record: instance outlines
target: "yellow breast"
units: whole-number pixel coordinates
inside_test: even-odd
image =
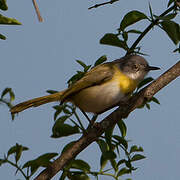
[[[118,68],[119,67],[114,67],[115,69],[115,73],[113,79],[114,80],[118,81],[119,83],[119,84],[121,91],[125,94],[133,92],[137,86],[138,83],[134,80],[133,80],[121,72]]]
[[[87,112],[100,113],[109,108],[112,107],[118,103],[127,93],[131,93],[136,87],[137,83],[128,77],[119,70],[118,67],[114,66],[114,73],[112,79],[106,81],[101,84],[97,85],[91,86],[82,90],[71,97],[73,103],[81,109],[82,109]]]

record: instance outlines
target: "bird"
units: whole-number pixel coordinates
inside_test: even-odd
[[[29,100],[21,103],[14,106],[10,110],[12,114],[18,113],[27,109],[31,107],[36,107],[51,102],[60,101],[62,105],[65,102],[70,102],[85,112],[88,112],[96,114],[100,114],[113,107],[117,105],[123,99],[133,92],[137,87],[140,82],[145,78],[149,71],[154,70],[159,70],[159,67],[151,66],[148,63],[143,57],[139,55],[131,54],[132,55],[127,55],[119,59],[115,60],[111,62],[107,62],[96,66],[91,69],[79,80],[66,89],[62,91],[53,94],[40,97]]]

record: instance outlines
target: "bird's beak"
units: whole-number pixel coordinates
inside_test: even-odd
[[[160,68],[159,67],[149,66],[147,68],[148,71],[155,70],[159,70]]]

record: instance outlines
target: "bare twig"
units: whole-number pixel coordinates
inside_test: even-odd
[[[89,10],[95,8],[99,8],[97,7],[103,6],[108,4],[112,4],[120,0],[110,0],[110,1],[98,4],[95,4],[95,5],[88,8]]]
[[[40,14],[40,13],[36,0],[32,0],[33,4],[34,7],[39,21],[40,22],[44,21],[43,20],[43,19]]]
[[[176,64],[158,78],[149,85],[143,89],[137,94],[130,99],[124,106],[118,108],[113,112],[101,121],[98,125],[88,129],[87,133],[86,133],[70,148],[66,151],[51,164],[36,177],[35,180],[48,180],[50,179],[61,170],[73,159],[90,144],[98,139],[98,137],[102,135],[109,127],[113,127],[117,122],[123,118],[127,117],[129,114],[143,103],[145,99],[150,99],[160,90],[168,84],[179,76],[180,76],[180,62],[179,60]]]

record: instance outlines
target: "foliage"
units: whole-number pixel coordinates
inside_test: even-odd
[[[0,15],[0,24],[7,25],[21,25],[21,23],[17,20],[13,18],[11,18],[4,16],[1,14]],[[3,11],[7,11],[8,10],[8,6],[7,5],[6,0],[0,0],[0,9]],[[4,35],[0,34],[0,39],[5,40],[6,40],[6,37]]]
[[[102,175],[110,176],[115,179],[125,175],[126,174],[130,174],[136,170],[135,162],[146,158],[142,154],[143,148],[137,145],[131,144],[127,137],[127,128],[123,120],[119,120],[115,127],[110,127],[102,136],[97,139],[96,143],[101,153],[100,154],[99,170],[95,171],[91,169],[90,165],[82,159],[74,159],[67,165],[63,169],[60,179],[62,180],[66,178],[83,180],[90,179],[89,175],[93,176],[97,178]],[[124,15],[116,34],[110,33],[105,34],[100,40],[100,44],[114,46],[125,50],[127,54],[132,53],[143,54],[140,47],[137,46],[141,39],[155,26],[157,26],[165,32],[175,45],[179,45],[173,52],[180,52],[180,27],[173,19],[176,17],[179,12],[179,8],[176,3],[176,0],[168,0],[168,8],[165,12],[158,16],[154,14],[151,5],[149,4],[149,16],[139,11],[131,11]],[[54,124],[52,128],[52,138],[60,138],[68,136],[72,136],[72,141],[65,145],[61,153],[64,153],[67,149],[71,148],[76,141],[73,139],[74,135],[78,136],[86,133],[86,128],[82,123],[76,108],[73,104],[65,103],[61,105],[53,106],[54,111]],[[47,153],[40,156],[33,160],[30,160],[22,165],[18,163],[23,153],[29,149],[17,143],[16,145],[10,148],[4,158],[0,158],[0,165],[9,164],[16,168],[16,173],[19,172],[23,175],[25,179],[30,179],[35,172],[41,167],[46,167],[51,163],[53,158],[59,154],[57,153]],[[103,55],[92,65],[87,65],[81,60],[75,60],[84,70],[78,70],[68,81],[68,85],[70,86],[78,80],[83,77],[86,72],[91,68],[107,61],[107,57]],[[0,102],[5,103],[10,109],[12,106],[12,101],[14,100],[15,96],[11,88],[5,88],[1,95]],[[130,26],[140,21],[149,21],[150,25],[143,31],[138,29],[131,28]],[[0,24],[20,24],[17,20],[5,17],[0,14]],[[140,83],[133,95],[136,93],[153,80],[150,76]],[[158,100],[154,96],[152,99],[144,102],[140,108],[146,107],[150,110],[150,102],[154,102],[160,104]],[[130,46],[128,40],[132,34],[136,34],[138,36],[136,41]],[[0,10],[7,10],[7,5],[5,0],[0,0]],[[48,90],[47,93],[53,93],[58,92],[53,90]],[[91,118],[94,122],[97,117],[95,116]],[[0,35],[1,40],[6,38],[2,35]],[[113,131],[116,127],[119,133]],[[86,114],[85,119],[90,119]],[[113,0],[111,4],[118,0]],[[8,99],[4,98],[9,95]],[[14,160],[12,160],[12,156],[14,156]]]
[[[19,161],[23,152],[29,150],[28,148],[21,145],[17,143],[16,144],[16,145],[10,148],[7,153],[2,160],[1,158],[0,161],[0,166],[4,164],[9,164],[17,169],[16,171],[16,175],[18,171],[23,175],[25,179],[29,179],[37,170],[40,167],[47,167],[51,162],[50,160],[59,154],[55,153],[48,153],[44,154],[33,160],[31,160],[27,162],[22,166],[23,165],[19,165]],[[11,160],[11,156],[14,156],[15,161]],[[24,169],[26,169],[26,172],[24,172]]]
[[[0,103],[4,103],[5,104],[10,108],[12,107],[12,103],[11,105],[12,101],[14,101],[15,97],[15,95],[11,88],[6,88],[2,91],[0,99]],[[8,96],[9,94],[9,98],[5,98]]]
[[[153,14],[152,8],[150,4],[149,5],[150,17],[142,12],[138,11],[134,11],[134,10],[127,13],[123,18],[118,29],[118,30],[117,34],[108,33],[103,36],[100,41],[101,44],[115,46],[127,51],[127,54],[132,53],[144,54],[140,51],[141,48],[136,46],[142,38],[154,27],[152,26],[157,26],[159,27],[166,32],[169,37],[173,42],[176,46],[180,41],[180,25],[178,24],[174,21],[172,21],[177,15],[179,11],[179,7],[176,5],[176,1],[169,1],[168,6],[169,6],[173,3],[175,4],[169,8],[163,13],[159,16]],[[150,21],[150,25],[142,32],[140,30],[136,29],[131,29],[130,26],[142,20]],[[128,43],[129,35],[133,34],[131,33],[135,34],[139,35],[139,36],[132,46],[129,49]],[[174,52],[179,52],[179,48],[174,50]]]

